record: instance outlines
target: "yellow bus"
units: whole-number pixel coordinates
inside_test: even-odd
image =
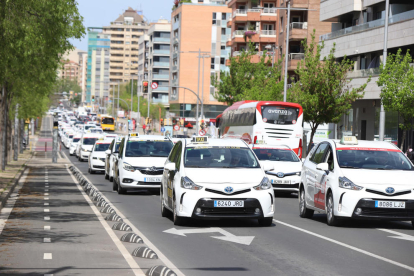
[[[114,117],[106,115],[102,115],[100,119],[101,127],[105,132],[105,130],[114,131],[115,129],[115,121]]]

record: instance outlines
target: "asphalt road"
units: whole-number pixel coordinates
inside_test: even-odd
[[[414,275],[414,230],[409,222],[346,221],[342,227],[330,227],[326,225],[326,215],[317,214],[311,219],[299,218],[298,201],[296,195],[276,197],[274,224],[270,227],[259,227],[255,220],[236,220],[194,221],[184,227],[174,226],[171,219],[161,217],[159,195],[145,191],[130,192],[126,195],[120,195],[112,191],[112,183],[104,179],[104,174],[87,174],[87,162],[80,162],[61,147],[70,160],[131,223],[135,226],[184,274],[201,276],[214,275],[232,276],[257,275],[396,275]],[[239,237],[254,237],[252,241],[244,244],[234,242],[244,239]],[[175,227],[182,235],[163,232]]]

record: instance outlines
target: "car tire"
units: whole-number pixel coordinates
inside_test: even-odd
[[[264,217],[266,218],[262,218],[258,219],[259,225],[263,227],[268,227],[272,225],[273,221],[273,217]]]
[[[305,194],[305,190],[302,188],[299,193],[299,205],[300,217],[305,218],[312,218],[313,214],[314,214],[314,210],[308,209],[306,206]]]
[[[165,207],[163,200],[163,195],[164,194],[160,193],[161,203],[161,216],[163,217],[167,217],[169,214],[169,212]]]
[[[412,222],[412,226],[414,227],[414,219]]]
[[[117,182],[117,190],[118,194],[124,194],[126,193],[126,189],[122,188],[120,184],[119,177],[118,175]]]
[[[114,182],[114,178],[110,176],[109,175],[109,180],[110,182]]]
[[[117,191],[118,189],[117,184],[115,180],[115,179],[112,178],[113,182],[112,180],[113,184],[113,191]]]
[[[330,226],[337,226],[339,225],[339,221],[337,217],[334,214],[334,209],[335,209],[333,197],[332,192],[331,192],[328,194],[326,206],[327,208],[326,214],[327,212],[327,224]]]
[[[104,175],[105,173],[105,179],[108,180],[109,178],[108,174],[107,174],[105,170]]]
[[[173,221],[174,225],[179,226],[183,226],[185,224],[186,220],[184,217],[181,217],[177,215],[176,208],[176,203],[174,198],[173,205]]]
[[[91,169],[90,170],[90,174],[95,174],[95,171]]]

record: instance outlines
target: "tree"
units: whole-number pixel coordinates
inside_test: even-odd
[[[237,101],[248,100],[256,100],[263,101],[270,100],[275,101],[283,99],[283,82],[280,82],[281,72],[281,59],[276,63],[272,69],[271,64],[271,56],[268,57],[266,50],[261,57],[259,63],[253,63],[252,60],[256,54],[253,44],[249,43],[248,51],[242,50],[240,56],[234,57],[230,57],[230,61],[229,72],[221,71],[220,75],[220,79],[216,76],[212,76],[212,85],[218,90],[215,96],[218,101],[225,102],[230,105]]]
[[[402,54],[402,50],[398,49],[397,54],[390,54],[387,58],[385,66],[381,63],[380,70],[380,75],[377,83],[381,88],[381,93],[380,95],[385,111],[397,111],[404,122],[398,125],[403,132],[402,140],[400,148],[403,149],[405,139],[406,135],[406,131],[413,128],[414,124],[412,120],[414,116],[414,68],[410,64],[413,60],[408,49],[405,55]]]
[[[350,83],[351,79],[347,79],[347,72],[352,69],[354,63],[345,57],[340,61],[335,60],[335,43],[328,56],[321,59],[321,51],[324,47],[324,42],[318,44],[315,40],[315,30],[313,30],[311,41],[309,46],[306,39],[301,42],[304,48],[304,59],[300,61],[295,72],[299,77],[299,81],[293,85],[289,92],[289,101],[299,103],[303,108],[304,120],[310,124],[311,128],[311,137],[309,143],[309,147],[313,142],[313,137],[319,125],[327,123],[338,123],[343,115],[350,109],[353,102],[363,97],[365,88],[370,79],[369,77],[367,81],[368,82],[357,88],[351,88]]]

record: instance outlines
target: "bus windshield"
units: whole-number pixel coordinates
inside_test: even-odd
[[[102,120],[102,124],[112,124],[110,125],[114,124],[114,119],[112,118],[103,118]]]
[[[296,124],[298,117],[299,113],[299,109],[297,108],[281,106],[262,106],[262,114],[263,120],[265,123],[276,124],[285,125],[289,125]]]

